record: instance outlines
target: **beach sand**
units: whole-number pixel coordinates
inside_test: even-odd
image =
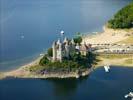
[[[41,56],[39,57],[35,60],[25,65],[24,65],[17,69],[11,71],[3,72],[0,73],[0,77],[1,79],[7,77],[22,77],[30,75],[30,73],[28,69],[29,69],[29,67],[33,66],[38,65],[40,60],[43,56]]]
[[[133,29],[130,29],[126,30],[128,29],[121,30],[117,29],[117,30],[106,28],[108,27],[105,27],[103,28],[104,32],[100,33],[95,34],[97,35],[87,36],[85,35],[83,38],[83,42],[86,42],[88,44],[110,44],[117,43],[117,42],[125,40],[130,37],[133,36]]]

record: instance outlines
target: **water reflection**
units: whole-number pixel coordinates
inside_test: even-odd
[[[97,69],[90,74],[90,76],[78,79],[43,79],[45,80],[39,79],[21,79],[11,78],[0,80],[0,100],[125,100],[124,95],[131,91],[133,91],[133,78],[132,80],[133,72],[133,68],[113,67],[111,65],[111,69],[109,73],[105,73],[104,68],[102,67]]]
[[[53,87],[54,95],[59,96],[64,96],[62,97],[67,96],[74,94],[76,93],[74,92],[76,92],[78,88],[81,84],[86,82],[88,78],[88,75],[87,77],[83,77],[78,79],[70,78],[72,79],[48,79],[48,81],[52,82],[54,89]]]

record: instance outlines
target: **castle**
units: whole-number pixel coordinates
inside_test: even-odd
[[[54,41],[52,46],[53,54],[52,60],[53,62],[58,61],[62,62],[63,58],[68,58],[69,59],[71,53],[74,52],[79,52],[83,55],[86,55],[89,50],[89,46],[88,46],[84,43],[81,45],[75,43],[74,40],[75,39],[69,40],[68,40],[65,36],[64,41],[61,41],[59,38],[58,41]]]

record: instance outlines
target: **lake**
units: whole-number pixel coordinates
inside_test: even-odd
[[[93,32],[97,32],[103,31],[102,28],[105,23],[120,9],[132,1],[133,0],[0,0],[0,15],[0,72],[14,69],[20,66],[30,62],[38,57],[40,53],[45,52],[47,48],[51,46],[52,42],[56,39],[60,38],[60,31],[63,30],[65,31],[65,36],[70,37],[70,38],[74,37],[76,32],[80,32],[86,34],[86,33],[90,34]],[[111,71],[109,73],[105,73],[103,67],[101,67],[92,72],[89,76],[83,78],[77,79],[27,79],[7,78],[0,81],[0,100],[131,100],[129,99],[125,99],[123,96],[133,90],[133,68],[111,67]]]
[[[133,77],[132,79],[133,73],[133,68],[113,67],[111,67],[111,69],[109,73],[105,73],[104,69],[105,68],[101,67],[92,72],[89,76],[83,78],[77,79],[31,79],[19,79],[9,78],[1,80],[0,81],[0,100],[132,100],[129,98],[130,99],[126,99],[124,98],[125,94],[127,94],[131,91],[133,91]]]
[[[76,32],[87,33],[98,32],[102,31],[102,28],[105,23],[120,9],[132,1],[133,0],[53,0],[0,0],[1,5],[0,14],[0,67],[0,71],[4,71],[11,70],[17,68],[20,66],[30,62],[38,57],[40,53],[45,52],[47,48],[51,46],[52,42],[60,37],[60,31],[63,30],[65,31],[65,36],[70,37],[74,37]]]

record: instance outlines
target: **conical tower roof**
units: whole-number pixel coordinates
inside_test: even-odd
[[[58,45],[61,44],[61,40],[59,38],[57,42]]]
[[[63,42],[66,43],[68,42],[68,38],[66,37],[65,37]]]
[[[75,45],[74,39],[72,37],[71,43]]]

